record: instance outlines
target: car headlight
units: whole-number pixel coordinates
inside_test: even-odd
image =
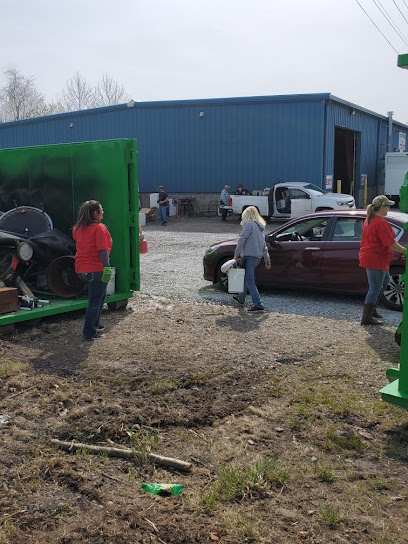
[[[344,206],[347,205],[347,202],[341,201],[336,201],[336,204],[340,206]]]
[[[17,246],[16,253],[16,254],[19,260],[25,262],[29,261],[32,258],[33,254],[33,250],[31,246],[31,245],[26,242],[22,242]]]

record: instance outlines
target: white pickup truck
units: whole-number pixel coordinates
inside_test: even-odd
[[[289,183],[278,183],[273,188],[264,190],[262,196],[249,196],[231,195],[231,205],[226,207],[235,214],[240,214],[249,206],[255,206],[261,215],[267,218],[276,218],[289,219],[318,211],[330,209],[336,210],[355,209],[355,199],[350,195],[338,193],[326,193],[321,189],[311,183],[303,182],[291,182]]]

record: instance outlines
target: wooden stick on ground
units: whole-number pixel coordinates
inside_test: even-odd
[[[104,454],[112,457],[131,458],[140,453],[134,450],[130,449],[101,446],[89,445],[82,443],[73,441],[71,442],[66,442],[55,439],[51,439],[51,443],[66,451],[74,451],[83,449],[89,451],[89,453]],[[185,462],[181,460],[151,453],[146,455],[150,461],[156,464],[163,466],[170,467],[186,472],[191,471],[191,463]]]

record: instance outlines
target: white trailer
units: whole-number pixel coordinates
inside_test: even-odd
[[[408,170],[408,153],[402,152],[391,152],[385,154],[385,177],[384,194],[393,199],[399,201],[399,194],[401,186],[402,186],[405,174]]]

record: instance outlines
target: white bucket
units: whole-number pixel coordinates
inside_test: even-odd
[[[115,267],[111,267],[112,273],[111,277],[107,285],[107,289],[106,293],[107,295],[111,295],[115,294],[115,283],[116,271]]]
[[[245,269],[232,267],[228,269],[227,273],[228,277],[228,293],[241,293],[244,291],[244,287]]]

